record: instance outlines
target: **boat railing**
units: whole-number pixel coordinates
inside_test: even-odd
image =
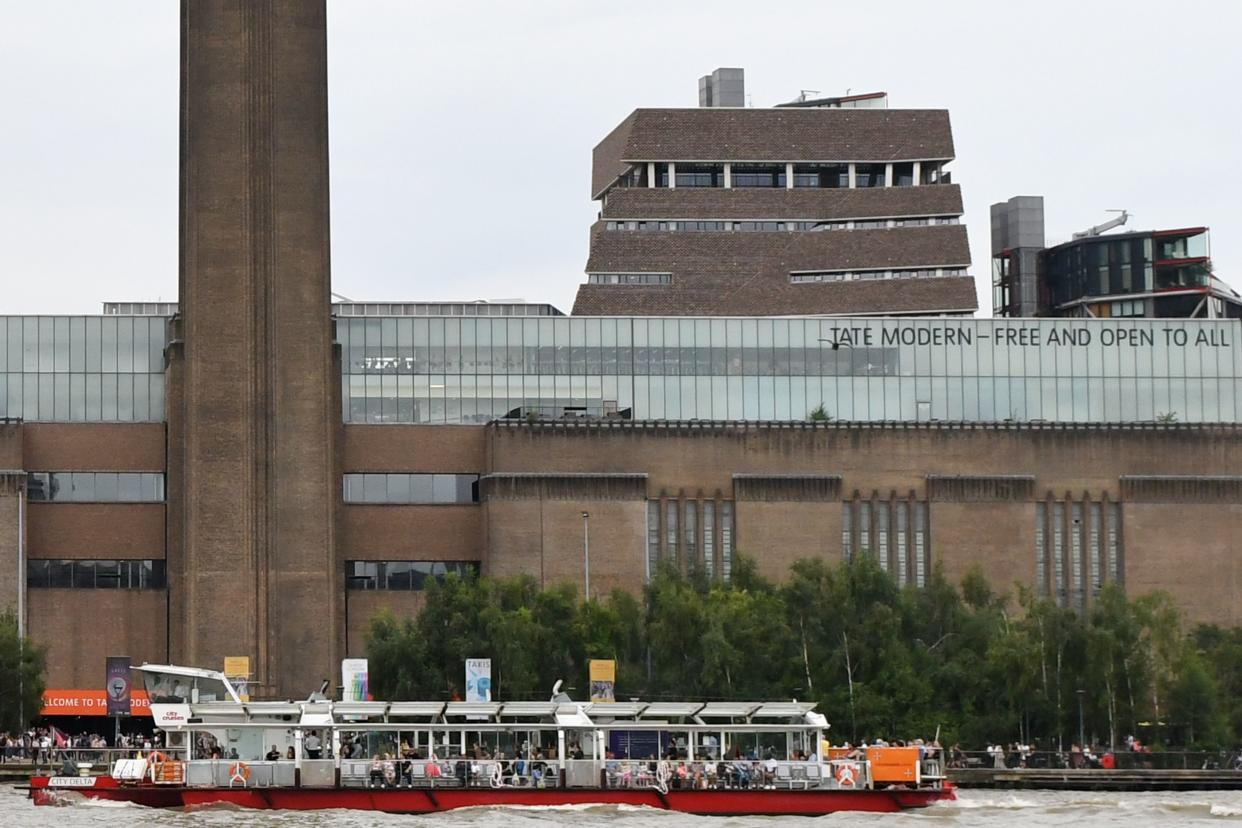
[[[392,788],[412,787],[441,788],[495,788],[506,787],[539,789],[560,787],[566,762],[553,759],[457,759],[388,758],[384,759],[343,759],[340,766],[341,784],[347,787]]]
[[[294,787],[297,776],[295,772],[296,763],[290,760],[270,761],[246,761],[230,759],[195,759],[184,763],[184,777],[186,785],[192,787]]]
[[[847,768],[841,776],[847,780],[843,786],[833,772],[833,763],[824,764],[817,761],[734,759],[706,760],[606,759],[604,763],[603,785],[617,789],[710,790],[801,789],[865,786],[868,782],[865,763],[841,762]]]

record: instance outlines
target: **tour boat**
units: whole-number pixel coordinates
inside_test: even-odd
[[[303,702],[245,701],[221,672],[146,663],[140,669],[164,745],[144,756],[116,760],[106,774],[34,776],[28,790],[36,805],[56,804],[82,797],[169,808],[215,805],[288,810],[347,809],[424,814],[465,807],[629,805],[704,815],[821,815],[841,811],[893,812],[955,798],[938,751],[921,746],[873,747],[861,751],[830,748],[825,738],[828,724],[813,704],[796,702],[576,702],[557,692],[548,702],[331,701],[316,693]]]

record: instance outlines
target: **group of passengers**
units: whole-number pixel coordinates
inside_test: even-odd
[[[756,749],[745,753],[737,746],[724,757],[717,759],[712,756],[688,759],[685,751],[671,746],[662,761],[650,756],[641,759],[617,758],[611,749],[606,752],[605,769],[609,787],[649,787],[661,783],[672,789],[685,789],[689,790],[774,788],[776,780],[778,764],[775,748],[769,748],[761,760]],[[799,748],[789,753],[789,761],[808,762],[814,759]]]
[[[485,745],[475,743],[463,757],[438,756],[433,752],[425,759],[418,748],[402,742],[399,752],[377,752],[372,755],[366,780],[369,787],[392,787],[413,786],[417,775],[433,785],[439,780],[454,780],[458,785],[491,784],[518,787],[545,787],[552,783],[557,751],[549,746],[546,752],[542,747],[526,745],[516,757],[507,757],[503,750],[490,751]],[[350,740],[348,754],[343,744],[342,757],[362,755],[361,745]],[[568,754],[574,758],[583,758],[582,750],[575,745]]]

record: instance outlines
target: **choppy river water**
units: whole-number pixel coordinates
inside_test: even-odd
[[[20,791],[7,787],[0,791],[0,825],[39,828],[72,828],[108,825],[145,826],[176,826],[180,828],[236,828],[242,826],[293,828],[534,828],[562,825],[577,828],[682,828],[771,828],[775,826],[876,825],[923,826],[927,828],[1043,826],[1128,826],[1172,825],[1179,826],[1242,824],[1242,792],[1141,793],[1105,794],[1043,792],[962,791],[957,802],[895,815],[842,814],[818,818],[719,818],[695,817],[645,809],[605,807],[538,809],[510,808],[471,809],[428,816],[405,816],[336,811],[314,812],[258,812],[215,807],[191,812],[161,811],[121,804],[83,802],[61,807],[35,808]]]

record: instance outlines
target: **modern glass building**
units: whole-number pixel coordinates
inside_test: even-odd
[[[1242,417],[1242,328],[1236,320],[933,319],[569,317],[367,316],[336,319],[336,334],[341,347],[343,419],[350,423],[481,423],[500,418],[620,417],[637,420],[804,420],[821,405],[829,418],[848,421],[1099,422],[1238,422]],[[163,351],[167,318],[162,316],[0,317],[0,416],[36,421],[163,421],[164,413]]]

